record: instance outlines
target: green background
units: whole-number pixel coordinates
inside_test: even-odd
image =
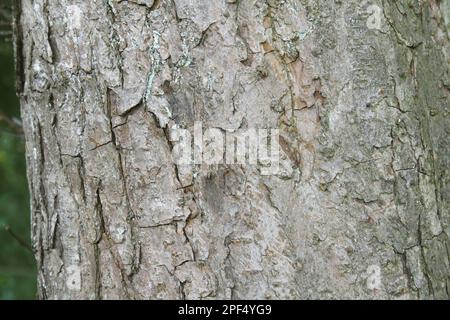
[[[10,226],[12,232],[29,245],[30,241],[30,221],[28,191],[26,178],[24,148],[24,137],[5,122],[0,119],[0,299],[34,299],[36,295],[36,274],[34,258],[31,252],[17,241],[10,233],[5,230],[5,226]],[[14,68],[13,49],[10,35],[3,33],[11,30],[5,12],[9,13],[7,6],[9,1],[2,0],[1,8],[3,13],[0,17],[0,31],[4,31],[0,36],[0,115],[18,119],[20,118],[20,110],[18,100],[15,94],[14,80],[15,76]]]

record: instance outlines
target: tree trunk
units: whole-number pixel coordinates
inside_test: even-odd
[[[449,163],[449,0],[414,1],[244,0],[110,0],[80,1],[20,0],[16,9],[18,88],[27,143],[26,152],[31,199],[33,249],[38,263],[39,297],[43,299],[227,299],[427,298],[448,299],[450,286]],[[216,128],[226,133],[254,128],[279,129],[280,169],[270,176],[261,172],[262,162],[251,165],[198,163],[181,165],[174,160],[171,128],[192,128],[200,120],[203,128]]]

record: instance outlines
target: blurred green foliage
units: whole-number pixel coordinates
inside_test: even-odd
[[[26,178],[25,160],[24,151],[25,145],[23,136],[19,134],[5,121],[0,119],[0,299],[34,299],[36,292],[36,274],[34,258],[30,251],[18,242],[11,233],[6,230],[4,226],[10,226],[12,232],[20,239],[28,244],[30,243],[30,227],[28,189]],[[14,80],[15,75],[12,43],[9,36],[1,36],[0,44],[0,116],[9,119],[20,119],[19,103],[15,95]],[[2,0],[2,6],[6,3]]]

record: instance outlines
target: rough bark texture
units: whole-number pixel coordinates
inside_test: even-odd
[[[449,0],[412,1],[248,0],[92,0],[20,0],[17,6],[17,38],[18,82],[27,147],[28,172],[31,196],[33,245],[39,268],[39,298],[132,299],[293,298],[449,298],[450,275],[449,168],[448,140],[449,134]],[[201,120],[204,127],[239,130],[250,127],[279,128],[283,170],[276,176],[261,176],[258,166],[176,166],[172,158],[169,125],[176,124],[186,128]],[[381,29],[367,28],[369,4],[381,8]]]

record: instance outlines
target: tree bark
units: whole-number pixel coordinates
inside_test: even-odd
[[[79,1],[21,0],[16,7],[18,84],[26,142],[26,153],[31,200],[32,243],[38,266],[39,298],[46,299],[323,299],[331,298],[386,299],[448,299],[450,282],[449,161],[449,0],[431,1],[227,0],[111,0]],[[260,165],[177,165],[172,156],[171,126],[191,128],[197,120],[206,128],[235,131],[250,128],[277,128],[280,135],[281,170],[275,175],[261,175]]]

